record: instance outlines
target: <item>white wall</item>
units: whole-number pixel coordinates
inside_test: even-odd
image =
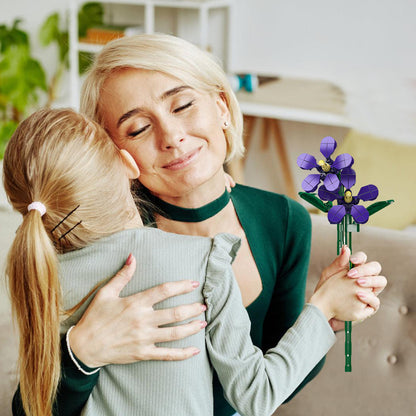
[[[235,0],[232,34],[232,46],[229,67],[236,72],[248,72],[323,79],[335,82],[345,90],[347,94],[349,112],[355,127],[367,131],[397,140],[416,143],[416,25],[414,21],[416,14],[416,0]],[[24,18],[23,27],[35,33],[46,16],[56,10],[64,10],[68,0],[16,0],[11,2],[1,1],[0,23],[10,23],[16,15]],[[44,50],[34,41],[35,56],[41,56],[50,73],[54,67],[53,50]]]
[[[233,34],[235,40],[231,60],[233,71],[240,72],[267,73],[329,80],[335,82],[347,92],[348,108],[355,127],[398,140],[416,143],[416,25],[414,20],[416,15],[416,0],[236,0]]]

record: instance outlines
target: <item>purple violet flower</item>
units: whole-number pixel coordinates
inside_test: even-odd
[[[346,214],[351,214],[356,223],[362,224],[367,222],[369,218],[369,212],[365,207],[359,204],[360,200],[366,201],[376,199],[378,195],[378,188],[374,185],[369,185],[361,187],[357,196],[353,196],[350,188],[356,183],[356,175],[354,170],[349,167],[342,169],[340,182],[345,188],[344,195],[340,195],[340,190],[330,191],[323,184],[318,190],[318,195],[321,200],[326,201],[337,201],[338,205],[333,206],[328,212],[328,219],[331,224],[339,224]]]
[[[327,191],[334,191],[339,188],[340,182],[337,174],[343,169],[351,166],[354,161],[351,155],[345,153],[336,157],[335,162],[331,157],[337,146],[336,142],[332,137],[328,136],[323,138],[320,145],[320,150],[326,161],[320,160],[317,162],[314,156],[306,153],[301,154],[297,159],[297,163],[300,168],[306,170],[310,170],[314,168],[318,170],[319,174],[310,174],[302,181],[302,188],[307,192],[314,192],[322,180]]]

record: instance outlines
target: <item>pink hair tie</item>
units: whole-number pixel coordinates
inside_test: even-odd
[[[36,210],[40,212],[41,216],[43,216],[46,212],[46,208],[44,204],[40,202],[36,202],[36,201],[28,205],[28,212],[32,210]]]

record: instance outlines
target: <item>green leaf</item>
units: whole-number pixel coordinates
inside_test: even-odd
[[[18,123],[13,121],[0,121],[0,159],[3,159],[4,155],[4,153],[7,143],[14,132],[16,130]]]
[[[68,30],[60,30],[60,15],[57,13],[53,13],[44,21],[39,32],[39,37],[40,41],[43,46],[48,46],[53,43],[57,44],[59,56],[59,63],[63,63],[67,68],[69,65],[68,57],[69,47],[69,39]]]
[[[78,14],[79,37],[85,37],[86,35],[87,29],[94,26],[98,26],[103,24],[104,9],[101,3],[95,2],[90,2],[83,5]]]
[[[42,67],[38,61],[33,59],[34,58],[29,58],[26,62],[24,70],[26,74],[26,80],[29,86],[33,90],[37,88],[47,91],[46,75]]]
[[[19,113],[24,113],[27,106],[37,102],[38,98],[37,94],[39,89],[46,90],[46,78],[41,64],[30,56],[30,52],[28,46],[24,45],[14,45],[5,51],[0,62],[0,96],[7,97],[8,105],[13,107]]]
[[[367,209],[369,213],[370,216],[384,208],[388,206],[395,201],[393,200],[389,200],[385,201],[379,201],[374,203],[367,207]]]
[[[42,25],[39,31],[39,37],[40,41],[43,46],[47,46],[53,42],[59,40],[59,32],[60,34],[59,25],[60,19],[58,13],[53,13],[48,17]]]
[[[5,25],[0,26],[0,52],[3,53],[9,48],[14,45],[25,45],[29,48],[29,38],[27,33],[19,29],[18,26],[22,20],[16,19],[13,24],[13,25],[10,29]]]
[[[332,206],[332,202],[330,201],[326,203],[325,203],[314,194],[312,194],[304,192],[299,192],[299,196],[303,199],[311,204],[320,210],[327,213]]]
[[[65,63],[65,64],[68,68],[69,64],[68,56],[69,50],[69,36],[67,31],[63,32],[60,32],[57,40],[59,47],[59,60],[61,63]]]

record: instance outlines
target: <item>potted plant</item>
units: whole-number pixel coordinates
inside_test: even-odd
[[[50,106],[56,100],[62,77],[68,66],[68,37],[67,22],[62,22],[60,15],[52,12],[45,20],[40,29],[39,34],[40,43],[45,47],[55,43],[57,47],[57,68],[48,81],[41,62],[33,57],[31,51],[29,34],[20,28],[21,20],[17,18],[11,26],[0,24],[0,173],[2,170],[2,160],[7,143],[20,121],[38,107],[42,92],[46,95],[45,102],[41,105]],[[78,13],[80,36],[84,36],[89,25],[102,24],[104,12],[101,3],[85,3]],[[80,59],[80,73],[84,72],[92,58],[81,54]],[[6,198],[1,182],[0,185],[0,208],[9,207]]]

